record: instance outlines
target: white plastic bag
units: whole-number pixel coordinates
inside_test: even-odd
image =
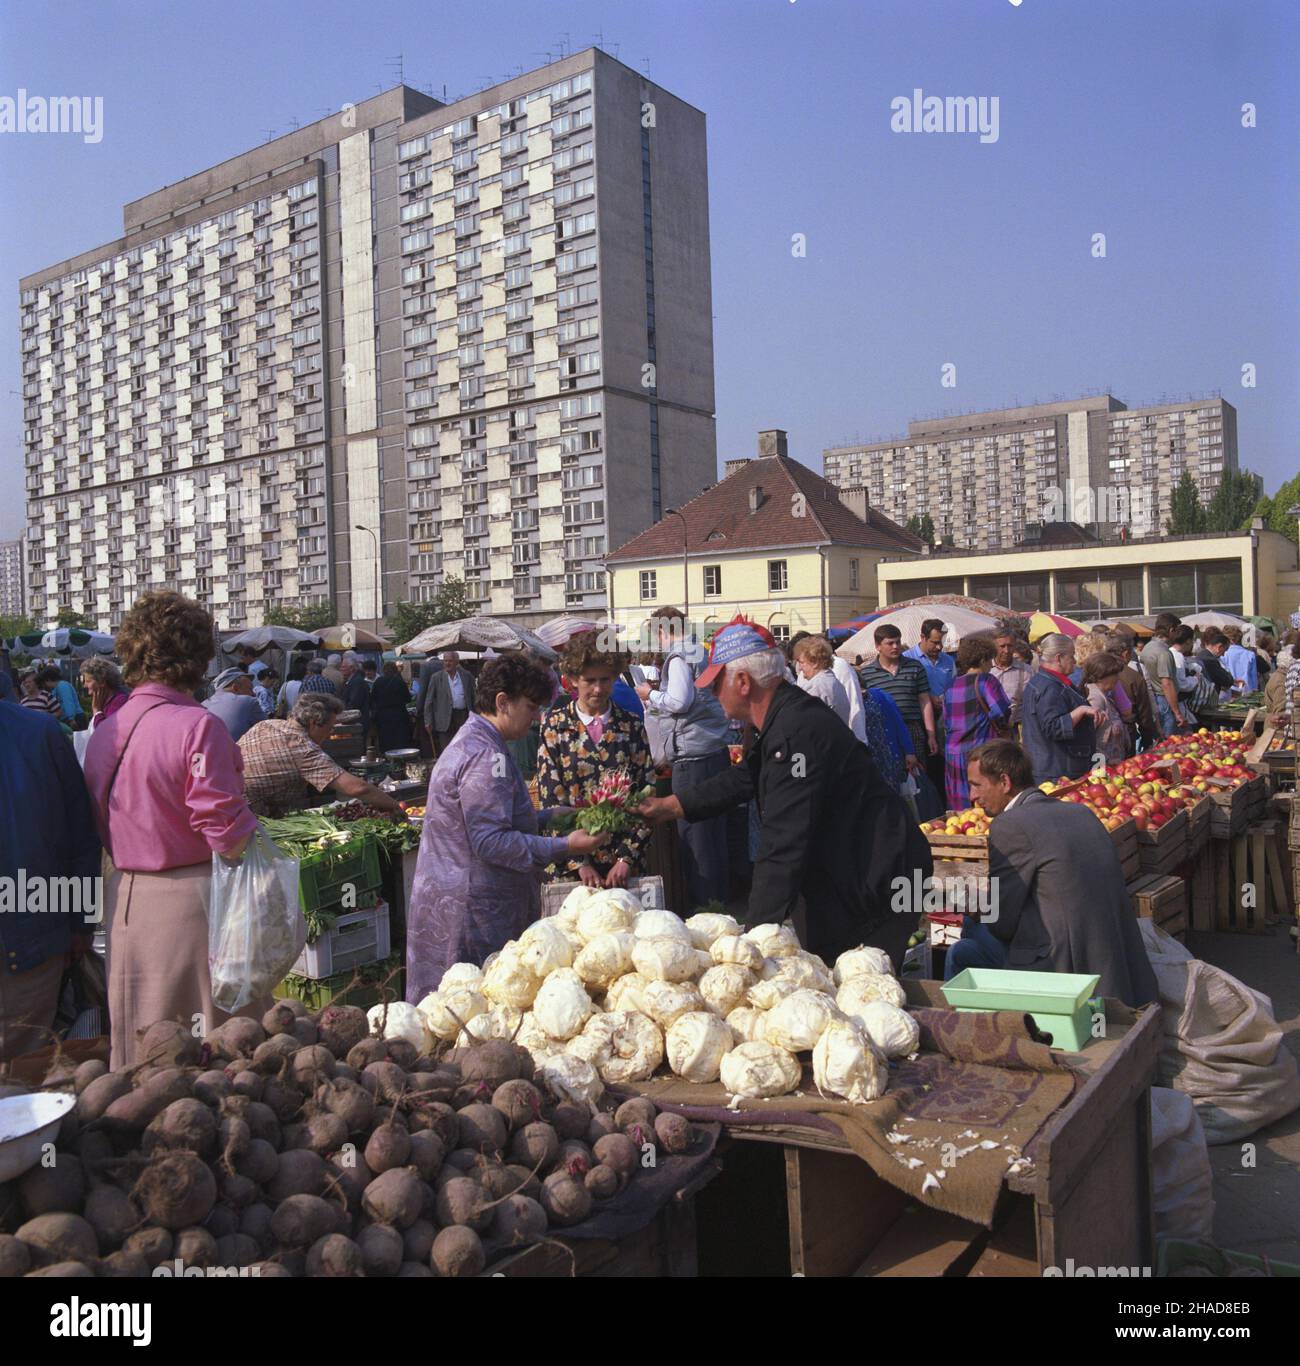
[[[232,862],[214,852],[209,918],[209,960],[213,1004],[231,1014],[261,997],[269,997],[272,990],[292,968],[306,944],[307,927],[299,905],[299,866],[297,860],[281,853],[259,825],[240,860]]]

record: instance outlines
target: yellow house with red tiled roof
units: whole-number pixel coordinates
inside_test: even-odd
[[[606,556],[608,606],[611,619],[635,633],[657,607],[683,607],[703,638],[740,613],[761,623],[782,640],[801,630],[816,632],[876,607],[878,596],[876,565],[882,559],[922,553],[921,540],[867,504],[864,489],[837,489],[817,473],[788,456],[784,431],[760,432],[758,458],[727,461],[725,478]]]

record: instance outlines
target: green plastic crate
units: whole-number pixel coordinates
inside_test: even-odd
[[[299,882],[300,904],[304,913],[341,903],[346,889],[350,885],[359,903],[362,894],[379,890],[382,884],[382,873],[378,843],[373,836],[366,835],[354,849],[347,849],[342,852],[321,852],[299,861]]]
[[[384,960],[315,980],[290,976],[273,989],[273,996],[278,999],[292,998],[302,1001],[311,1011],[317,1011],[334,1001],[366,1009],[381,1002],[386,982],[389,999],[404,999],[404,964],[402,955],[396,954]],[[397,975],[388,980],[397,969]]]
[[[967,968],[943,985],[942,991],[948,1003],[960,1012],[981,1011],[1011,1011],[1030,1015],[1037,1028],[1052,1036],[1052,1047],[1068,1051],[1080,1051],[1093,1041],[1092,1022],[1094,1015],[1102,1011],[1101,1003],[1093,996],[1099,981],[1098,975],[1055,973],[1008,969]]]
[[[1168,1277],[1191,1266],[1206,1267],[1216,1276],[1225,1277],[1235,1270],[1246,1268],[1262,1271],[1268,1276],[1283,1277],[1300,1277],[1300,1265],[1221,1249],[1209,1244],[1176,1239],[1161,1239],[1158,1244],[1156,1276]]]

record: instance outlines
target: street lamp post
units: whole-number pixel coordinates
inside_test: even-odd
[[[665,516],[674,516],[680,519],[683,527],[683,546],[682,550],[684,585],[683,606],[683,634],[685,634],[686,624],[689,620],[689,574],[688,557],[689,543],[687,522],[682,511],[675,509],[667,509]]]
[[[375,547],[375,562],[376,582],[374,595],[377,614],[374,623],[377,630],[382,622],[383,611],[382,606],[382,569],[378,536],[373,529],[357,523],[354,528],[365,532],[371,536]]]

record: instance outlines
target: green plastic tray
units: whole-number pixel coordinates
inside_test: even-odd
[[[1080,1051],[1093,1041],[1092,1020],[1100,1005],[1094,1006],[1093,995],[1099,982],[1098,975],[1055,973],[1008,969],[968,968],[943,985],[942,990],[948,1003],[960,1012],[1003,1010],[1029,1014],[1037,1028],[1052,1037],[1052,1047],[1068,1051]]]
[[[378,842],[372,835],[365,835],[356,848],[342,852],[330,851],[301,860],[299,866],[300,903],[305,913],[342,902],[345,887],[350,885],[359,903],[362,894],[378,890],[383,883]]]

